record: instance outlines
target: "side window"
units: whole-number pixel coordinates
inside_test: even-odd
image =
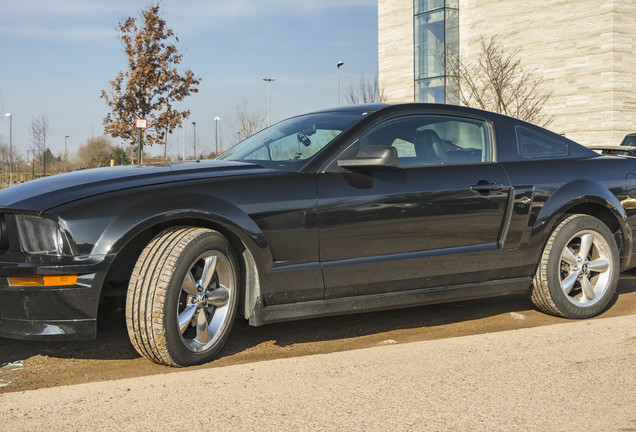
[[[567,156],[569,153],[569,147],[566,143],[558,139],[539,132],[535,131],[519,126],[515,127],[518,151],[521,156],[525,158],[552,157]]]
[[[371,145],[392,146],[396,148],[400,167],[411,167],[446,164],[460,164],[486,162],[491,160],[489,136],[487,125],[483,121],[446,116],[432,115],[415,115],[391,119],[377,126],[360,137],[360,146]]]

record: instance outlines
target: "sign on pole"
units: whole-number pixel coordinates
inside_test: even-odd
[[[143,141],[142,143],[143,130],[147,128],[147,120],[143,118],[135,118],[135,126],[138,130],[138,152],[137,163],[142,165],[143,161]]]

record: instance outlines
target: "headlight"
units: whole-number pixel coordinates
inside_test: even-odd
[[[17,215],[16,218],[20,243],[23,251],[30,254],[43,255],[70,256],[72,255],[70,244],[65,234],[54,220],[37,216],[23,215]]]

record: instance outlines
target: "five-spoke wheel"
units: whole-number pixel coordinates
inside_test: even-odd
[[[610,248],[607,240],[594,231],[584,230],[574,235],[563,249],[561,256],[561,287],[568,300],[579,306],[588,307],[599,301],[610,287],[612,273],[610,262]]]
[[[226,324],[229,313],[230,298],[236,291],[228,257],[214,250],[206,252],[196,259],[186,274],[181,286],[181,291],[177,307],[179,333],[184,344],[193,352],[203,352],[216,342],[221,333],[222,327]]]
[[[572,215],[562,220],[551,234],[546,245],[533,282],[532,299],[537,307],[547,313],[569,318],[585,318],[597,315],[606,308],[615,293],[619,271],[618,248],[609,228],[598,219],[585,215]]]
[[[172,227],[158,234],[142,252],[133,271],[128,290],[126,312],[129,335],[133,345],[138,352],[155,362],[175,366],[186,366],[208,362],[217,355],[229,335],[238,305],[238,268],[235,256],[229,243],[220,233],[208,229],[189,227]]]

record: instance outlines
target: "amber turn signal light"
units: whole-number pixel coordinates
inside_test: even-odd
[[[39,275],[19,277],[9,277],[8,280],[9,285],[14,286],[57,286],[74,285],[77,281],[78,276],[75,273],[70,275]]]

